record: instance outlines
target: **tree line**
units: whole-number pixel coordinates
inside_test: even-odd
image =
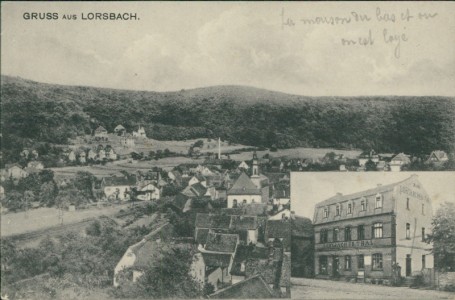
[[[164,140],[180,140],[204,137],[214,138],[219,137],[232,142],[267,148],[316,147],[326,147],[367,150],[372,149],[383,152],[402,152],[418,155],[427,154],[436,149],[452,152],[455,147],[455,99],[448,97],[400,97],[396,96],[358,97],[312,97],[296,96],[243,87],[208,88],[186,91],[161,93],[50,85],[2,76],[2,142],[7,162],[16,148],[32,141],[56,143],[66,143],[67,139],[82,134],[89,134],[100,124],[111,132],[120,123],[128,130],[136,130],[139,125],[144,126],[148,137]]]

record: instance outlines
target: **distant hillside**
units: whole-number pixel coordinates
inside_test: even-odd
[[[29,145],[38,142],[65,143],[68,137],[90,132],[99,125],[103,125],[111,132],[117,124],[122,124],[130,131],[140,124],[144,125],[148,136],[160,140],[177,140],[202,137],[218,137],[243,144],[270,147],[287,148],[296,146],[374,149],[381,151],[402,151],[415,154],[427,153],[435,149],[451,151],[455,148],[455,99],[445,97],[305,97],[241,86],[218,86],[173,92],[161,92],[133,91],[86,87],[45,84],[8,76],[1,76],[2,116],[1,121],[3,137],[2,146],[6,161],[19,146]]]

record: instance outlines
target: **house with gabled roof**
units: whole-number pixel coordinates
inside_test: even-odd
[[[169,235],[173,227],[169,223],[165,223],[148,234],[139,242],[130,246],[119,261],[114,270],[114,274],[113,283],[114,287],[118,287],[121,283],[118,277],[120,272],[127,269],[132,270],[132,281],[135,282],[144,274],[144,271],[150,263],[154,261],[159,253],[158,248],[162,247],[171,251],[177,246],[168,244],[161,243],[161,239]],[[185,247],[191,247],[191,245],[182,245]]]
[[[8,178],[19,179],[27,177],[29,175],[18,163],[14,163],[12,164],[7,164],[6,163],[5,168],[7,172],[7,176]]]
[[[259,225],[256,216],[242,216],[232,215],[230,225],[229,227],[231,231],[238,233],[240,237],[245,236],[244,241],[248,244],[253,243],[251,244],[256,244],[258,240],[258,229]]]
[[[137,131],[133,131],[133,137],[143,138],[147,138],[145,130],[143,126],[139,125],[139,126]]]
[[[123,136],[126,132],[126,128],[123,126],[119,124],[120,125],[118,125],[114,128],[114,132],[116,135]]]
[[[227,202],[228,200],[227,207],[229,208],[233,208],[251,203],[262,203],[262,193],[246,174],[242,172],[238,179],[236,180],[234,184],[227,192]]]
[[[287,219],[282,219],[278,220],[267,220],[265,232],[265,241],[268,243],[273,243],[275,239],[280,240],[284,247],[285,251],[290,251],[291,241],[291,220]]]
[[[205,247],[204,246],[205,251],[210,252],[224,253],[228,253],[232,254],[235,253],[236,248],[239,243],[239,237],[237,234],[217,233],[213,232],[209,232],[207,236],[207,241]]]
[[[107,137],[108,133],[108,131],[102,126],[100,126],[94,130],[94,136],[97,137]]]
[[[358,158],[359,163],[360,167],[362,167],[370,160],[374,162],[376,165],[379,161],[379,155],[373,150],[369,150],[371,151],[366,151],[360,154],[360,155]]]
[[[194,255],[193,261],[191,267],[191,273],[193,277],[200,285],[202,289],[206,283],[212,284],[215,291],[231,283],[231,277],[229,273],[230,268],[232,263],[232,254],[199,252]]]
[[[432,151],[427,160],[427,163],[431,163],[440,164],[445,162],[449,160],[449,158],[446,152],[441,150],[434,150],[436,151]]]
[[[393,157],[390,162],[390,170],[393,171],[401,171],[401,167],[410,163],[411,161],[410,156],[405,154],[402,152]]]
[[[185,195],[190,198],[198,197],[202,197],[206,194],[207,190],[206,186],[205,188],[201,183],[195,183],[197,184],[190,185],[185,188],[181,193]]]
[[[101,182],[101,187],[106,197],[115,200],[120,200],[125,201],[130,200],[130,192],[132,188],[136,185],[136,181],[134,178],[130,177],[114,176],[109,177],[104,177]]]
[[[153,200],[159,200],[160,198],[161,191],[160,190],[156,185],[151,182],[147,181],[138,184],[136,188],[137,188],[137,198],[140,200],[148,201]]]

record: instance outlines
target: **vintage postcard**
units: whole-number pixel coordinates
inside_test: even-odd
[[[354,298],[453,298],[455,264],[453,250],[453,172],[455,168],[455,3],[448,2],[166,2],[1,2],[1,132],[0,137],[1,295],[2,299],[151,299]],[[366,195],[363,211],[361,198],[341,196],[367,192],[378,184],[391,188]],[[355,217],[345,216],[349,204]],[[409,196],[409,209],[401,207]],[[375,207],[378,194],[382,206]]]

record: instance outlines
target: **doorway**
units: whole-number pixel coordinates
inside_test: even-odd
[[[339,258],[336,256],[334,256],[333,259],[333,277],[338,277],[339,275]]]
[[[411,255],[409,254],[407,255],[406,256],[406,277],[407,277],[411,276],[412,272],[411,265]]]

